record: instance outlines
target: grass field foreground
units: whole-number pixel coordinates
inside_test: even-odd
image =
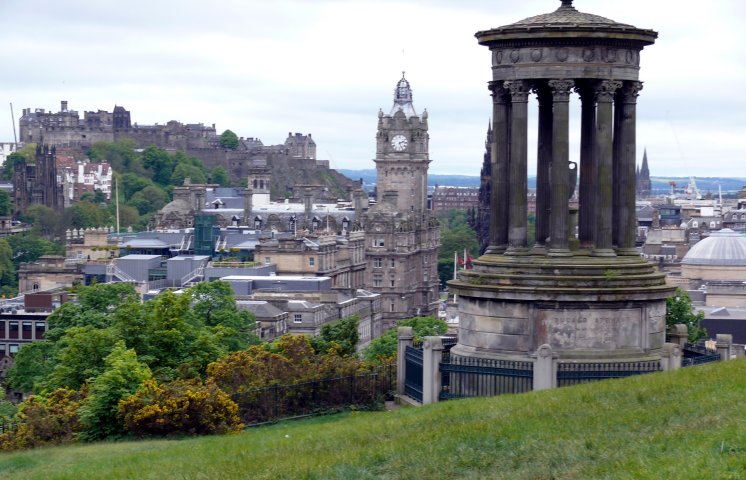
[[[255,428],[234,436],[89,444],[0,454],[0,476],[4,479],[152,479],[389,479],[483,478],[520,480],[603,479],[746,479],[746,359],[668,372],[519,395],[451,401],[420,408],[406,408],[391,412],[355,412]]]

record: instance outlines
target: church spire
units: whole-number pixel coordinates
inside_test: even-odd
[[[640,172],[645,177],[649,178],[649,169],[647,155],[646,149],[645,147],[642,162],[642,166]]]

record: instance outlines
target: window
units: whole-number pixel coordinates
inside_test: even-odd
[[[33,290],[39,290],[39,285],[38,283],[34,283],[32,287]]]
[[[5,321],[0,321],[0,338],[5,338],[6,334],[5,329]]]
[[[19,322],[17,321],[10,321],[9,324],[9,338],[14,339],[20,338],[19,337]]]
[[[382,276],[380,275],[374,275],[373,278],[373,283],[374,287],[381,287],[382,285]]]
[[[303,320],[302,315],[302,314],[297,313],[295,314],[294,315],[294,323],[302,323]]]
[[[390,261],[390,266],[391,268],[395,268],[396,266],[396,260],[393,258],[391,258]]]
[[[31,321],[23,321],[22,324],[22,338],[25,339],[31,339],[32,337],[32,333],[33,325]]]
[[[269,257],[265,257],[264,259],[264,263],[265,265],[269,265],[271,262],[271,258]]]
[[[0,357],[3,357],[7,355],[6,345],[4,344],[0,344]]]
[[[9,353],[12,355],[18,353],[19,347],[19,345],[17,344],[10,344],[9,347]]]
[[[380,257],[375,257],[373,260],[373,267],[376,268],[381,268],[383,263],[383,259]]]
[[[395,287],[395,279],[390,279],[390,287]]]
[[[309,257],[309,266],[314,266],[315,264],[315,258],[313,257]]]
[[[394,312],[395,310],[395,305],[392,301],[390,304],[390,312]]]
[[[429,272],[425,271],[424,273],[423,271],[423,280],[424,282],[428,282],[429,280]]]
[[[43,322],[36,322],[35,325],[36,332],[35,333],[35,338],[38,339],[43,339],[44,337],[45,332],[46,328],[46,324]]]

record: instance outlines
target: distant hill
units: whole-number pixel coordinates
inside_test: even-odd
[[[746,183],[746,178],[740,177],[694,177],[699,190],[704,196],[709,190],[715,196],[718,191],[718,185],[720,185],[724,194],[738,192]],[[479,176],[461,175],[428,174],[428,186],[436,186],[479,187],[480,180]],[[683,189],[689,184],[689,177],[651,177],[651,181],[653,192],[661,194],[671,191],[670,181],[676,182],[677,192]],[[368,169],[354,170],[348,169],[338,169],[337,171],[354,180],[362,179],[365,185],[374,185],[376,181],[376,169]],[[528,179],[528,188],[535,188],[536,179],[531,175]]]
[[[428,174],[428,185],[433,186],[437,185],[442,186],[471,187],[479,187],[480,181],[480,176],[460,175]],[[376,169],[370,169],[355,170],[345,169],[338,169],[336,170],[351,179],[356,180],[362,179],[365,185],[372,185],[376,183]]]
[[[734,193],[740,190],[746,183],[746,178],[740,177],[694,177],[698,189],[704,196],[708,191],[715,195],[718,193],[718,186],[721,186],[723,194]],[[671,187],[670,182],[676,182],[676,191],[686,188],[689,182],[689,177],[651,177],[651,187],[654,193],[666,193],[671,191]]]

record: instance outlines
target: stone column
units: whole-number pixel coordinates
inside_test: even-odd
[[[511,104],[510,121],[510,156],[509,179],[510,186],[509,205],[508,248],[505,254],[519,255],[528,253],[527,242],[527,120],[528,114],[527,107],[530,84],[524,80],[505,81],[504,86],[510,91]]]
[[[597,186],[595,208],[595,245],[591,255],[598,256],[616,256],[612,248],[613,186],[614,179],[612,170],[613,150],[613,102],[614,94],[621,85],[621,81],[601,80],[596,86],[597,111],[595,145],[595,154],[597,165]]]
[[[493,100],[493,138],[491,148],[491,181],[489,245],[484,253],[491,254],[500,254],[506,250],[508,243],[509,170],[509,106],[507,96],[507,91],[502,81],[489,82],[489,86]]]
[[[423,391],[422,404],[428,404],[438,402],[441,386],[440,363],[442,356],[443,346],[441,337],[437,336],[428,336],[423,339],[423,376],[422,387]]]
[[[546,83],[535,88],[539,105],[538,110],[538,128],[537,163],[535,235],[535,249],[536,253],[541,253],[550,234],[550,166],[552,158],[552,91]]]
[[[584,249],[591,249],[593,245],[595,228],[595,213],[594,206],[596,193],[597,169],[594,152],[596,121],[596,96],[595,91],[590,85],[582,84],[575,88],[581,98],[581,125],[579,189],[579,248]]]
[[[405,391],[406,367],[406,361],[405,354],[406,346],[412,346],[414,337],[412,327],[398,327],[397,335],[398,339],[397,352],[397,395],[404,395]]]
[[[618,157],[618,166],[615,172],[615,184],[618,189],[618,204],[615,208],[617,255],[638,255],[635,245],[636,229],[636,209],[635,205],[636,189],[636,176],[635,172],[636,160],[636,99],[642,87],[642,82],[632,81],[626,81],[618,95],[617,107],[620,111],[617,120],[619,124]]]
[[[569,95],[574,84],[573,80],[550,80],[549,85],[552,91],[553,108],[552,131],[551,197],[551,215],[550,219],[551,239],[548,254],[554,256],[567,256],[571,255],[568,242],[569,220],[568,199],[569,201],[568,185],[570,180],[569,159]]]

